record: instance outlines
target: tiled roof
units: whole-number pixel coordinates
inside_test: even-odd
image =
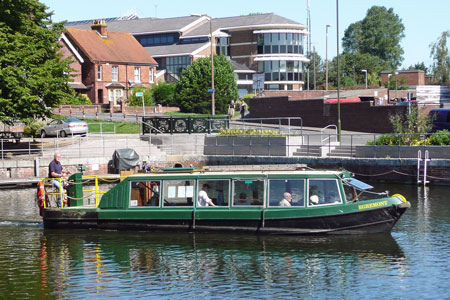
[[[133,34],[146,33],[171,32],[179,32],[201,18],[200,16],[186,16],[180,17],[160,19],[152,18],[146,18],[130,20],[117,20],[107,21],[109,30],[117,32],[128,32]],[[286,28],[307,28],[302,24],[272,13],[266,14],[259,14],[240,16],[221,18],[213,18],[213,30],[237,27],[255,27],[269,25]],[[194,29],[190,31],[188,29],[182,36],[190,36],[205,35],[209,34],[209,22],[204,22],[198,26],[193,26]],[[84,23],[77,25],[70,25],[74,28],[90,29],[90,24]]]
[[[97,31],[89,29],[90,30],[71,28],[66,28],[68,36],[72,39],[87,57],[92,61],[124,63],[149,64],[156,65],[157,63],[132,35],[128,33],[112,32],[108,30],[107,38],[102,38]]]
[[[180,30],[200,18],[196,16],[186,16],[184,17],[180,17],[160,19],[152,18],[146,18],[130,20],[115,20],[107,23],[109,30],[117,32],[126,32],[134,34],[143,33],[171,32],[180,32]],[[85,29],[90,29],[90,24],[81,24],[71,27]]]

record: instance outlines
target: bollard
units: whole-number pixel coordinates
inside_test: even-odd
[[[98,120],[98,106],[96,106],[96,112],[95,110],[96,120]]]

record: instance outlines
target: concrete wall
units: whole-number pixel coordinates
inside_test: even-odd
[[[355,149],[356,157],[361,158],[406,158],[417,159],[418,155],[418,151],[420,150],[423,158],[424,158],[426,149],[428,150],[430,158],[450,159],[450,150],[448,146],[429,146],[423,147],[419,146],[415,147],[403,146],[356,146]]]
[[[288,157],[248,156],[250,155],[236,156],[171,155],[165,161],[153,161],[149,162],[151,166],[160,168],[171,167],[178,163],[185,167],[194,167],[210,165],[253,165],[276,164],[295,164],[299,163],[306,164],[311,168],[337,170],[343,168],[356,174],[356,178],[383,182],[416,183],[417,169],[417,159],[398,159],[388,158],[380,159],[366,158],[362,159],[344,158]],[[12,178],[23,179],[33,176],[34,161],[2,161],[0,164],[0,179],[4,180]],[[80,162],[88,168],[85,174],[94,175],[100,175],[107,174],[107,164],[110,158],[89,159],[68,159],[63,157],[62,162],[65,167],[74,172]],[[428,173],[432,184],[450,184],[450,160],[438,160],[433,159],[429,162]],[[40,160],[40,172],[39,176],[47,176],[48,166],[50,159],[45,160]]]
[[[0,180],[13,179],[24,179],[38,175],[38,177],[48,177],[48,165],[52,159],[44,158],[39,158],[38,161],[34,160],[6,160],[0,161]],[[67,158],[63,157],[62,160],[63,167],[73,172],[77,172],[78,165],[82,164],[87,167],[84,174],[89,175],[104,174],[108,174],[108,162],[111,158],[110,157],[106,158],[98,157],[100,158]],[[38,174],[35,174],[36,166],[38,166]]]

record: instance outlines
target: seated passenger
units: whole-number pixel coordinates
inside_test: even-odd
[[[316,195],[312,195],[310,198],[310,204],[313,205],[317,205],[319,202],[319,197]]]
[[[216,206],[213,202],[208,196],[207,193],[209,190],[210,186],[207,184],[203,184],[202,189],[199,193],[198,196],[197,206],[203,207],[212,206]]]
[[[239,197],[235,203],[235,205],[249,205],[253,204],[251,202],[247,200],[247,197],[246,193],[240,193]]]
[[[338,203],[340,202],[336,196],[335,193],[332,193],[328,194],[326,198],[326,202],[327,204],[334,203]]]
[[[279,202],[279,206],[285,206],[289,207],[291,206],[292,198],[291,194],[287,192],[284,193],[284,198]]]

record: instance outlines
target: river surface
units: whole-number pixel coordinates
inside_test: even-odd
[[[102,231],[96,230],[44,230],[33,201],[35,190],[0,190],[0,299],[450,299],[450,187],[435,186],[428,188],[405,185],[387,185],[375,184],[377,190],[403,194],[413,205],[403,216],[390,234],[354,236],[279,237],[227,234],[194,234]]]

